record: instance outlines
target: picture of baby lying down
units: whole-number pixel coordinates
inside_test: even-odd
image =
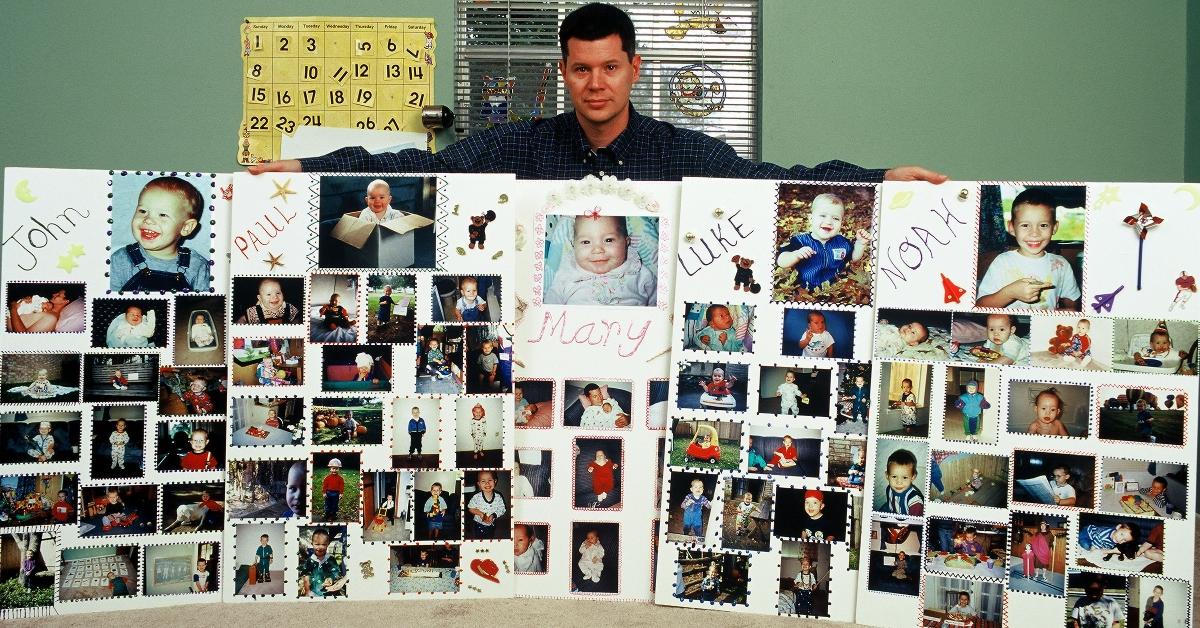
[[[216,334],[205,313],[197,313],[194,317],[191,325],[189,329],[189,342],[192,348],[206,348],[216,346]]]
[[[925,312],[918,313],[880,309],[880,316],[876,329],[875,352],[878,357],[901,357],[941,361],[949,358],[947,348],[950,323],[949,313]],[[944,323],[939,320],[934,325],[934,318],[942,314],[946,317]],[[889,323],[889,316],[901,324]]]
[[[156,346],[152,339],[155,333],[156,319],[155,310],[144,310],[136,305],[130,305],[120,314],[113,318],[108,326],[106,334],[106,345],[110,348],[142,348]]]
[[[10,284],[8,297],[10,300],[6,328],[9,332],[20,333],[49,332],[84,332],[86,322],[83,316],[84,310],[81,289],[55,289],[62,284],[41,286],[39,293],[20,295],[17,291],[19,286]]]

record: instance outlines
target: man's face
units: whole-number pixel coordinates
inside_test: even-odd
[[[560,70],[577,115],[583,122],[598,126],[606,124],[626,113],[629,105],[629,96],[633,85],[639,78],[641,58],[635,55],[631,61],[622,48],[621,37],[617,34],[612,34],[604,38],[589,42],[574,37],[567,42],[568,56],[560,62]]]

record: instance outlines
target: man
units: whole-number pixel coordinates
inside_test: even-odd
[[[840,161],[830,161],[811,168],[800,166],[789,168],[742,159],[723,141],[637,114],[628,97],[640,75],[641,57],[635,53],[636,41],[632,20],[621,10],[610,5],[594,2],[569,13],[560,26],[559,37],[562,54],[559,69],[575,110],[547,119],[501,125],[469,137],[432,154],[416,148],[373,156],[361,147],[344,148],[321,157],[265,163],[249,167],[249,172],[437,172],[514,173],[521,179],[579,179],[588,174],[636,180],[679,180],[684,176],[759,179],[837,180],[845,181],[922,180],[938,184],[948,179],[945,175],[911,165],[885,171],[866,169]]]

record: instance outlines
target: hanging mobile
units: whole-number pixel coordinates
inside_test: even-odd
[[[1139,238],[1139,244],[1137,274],[1137,285],[1136,289],[1140,291],[1142,288],[1142,274],[1144,242],[1150,229],[1162,223],[1164,219],[1153,215],[1146,204],[1141,203],[1137,213],[1124,218],[1124,222],[1133,227]]]

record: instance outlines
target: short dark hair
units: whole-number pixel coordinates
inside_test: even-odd
[[[915,478],[917,469],[917,461],[915,455],[910,451],[906,449],[898,449],[889,456],[886,462],[885,469],[893,465],[900,466],[911,466]]]
[[[636,37],[633,22],[624,11],[612,5],[601,3],[591,3],[574,10],[565,17],[559,28],[559,37],[562,59],[566,59],[568,55],[568,40],[573,38],[585,41],[595,41],[617,33],[620,37],[623,49],[631,61],[635,55]]]
[[[1012,212],[1011,216],[1015,217],[1017,208],[1021,205],[1042,206],[1047,207],[1051,209],[1051,221],[1057,222],[1054,210],[1059,204],[1054,195],[1048,191],[1041,188],[1031,187],[1024,190],[1016,196],[1011,205]]]

